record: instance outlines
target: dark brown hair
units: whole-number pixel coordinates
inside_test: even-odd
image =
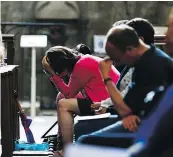
[[[144,43],[149,44],[155,43],[154,42],[154,35],[155,33],[153,25],[146,19],[140,18],[136,18],[129,20],[126,24],[133,28],[134,28],[134,30],[138,33],[139,37],[140,37],[140,36],[144,38]]]
[[[46,52],[45,56],[46,55],[48,59],[48,61],[50,65],[56,73],[60,74],[60,73],[64,72],[65,68],[66,69],[70,72],[72,72],[73,69],[75,65],[78,60],[79,56],[78,52],[76,52],[72,49],[66,47],[60,46],[54,46],[56,47],[52,47]]]

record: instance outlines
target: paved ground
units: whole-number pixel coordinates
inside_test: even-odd
[[[51,112],[52,116],[37,116],[34,118],[32,123],[30,127],[31,131],[32,130],[35,140],[37,143],[41,143],[42,141],[41,136],[54,124],[57,120],[56,112]],[[100,115],[93,116],[95,117],[91,116],[83,116],[81,117],[77,116],[74,120],[74,124],[77,120],[81,119],[79,120],[86,119],[97,119],[109,117],[111,115],[108,113]],[[20,140],[22,140],[26,141],[26,136],[22,125],[20,125]],[[55,134],[57,134],[58,128],[57,124],[48,135]],[[42,112],[42,113],[39,114],[42,115],[48,115],[48,114],[50,115],[50,113],[46,112],[46,114]]]
[[[32,125],[31,123],[30,129],[31,129],[34,136],[35,140],[37,143],[41,143],[42,141],[41,137],[50,127],[57,119],[57,117],[55,116],[36,116],[33,120]],[[25,141],[26,141],[26,136],[22,125],[20,125],[20,140]],[[58,129],[57,125],[56,125],[49,134],[55,134],[57,133],[57,129]]]

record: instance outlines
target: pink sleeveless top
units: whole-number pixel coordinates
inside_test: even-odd
[[[81,56],[77,63],[75,65],[72,73],[70,77],[68,85],[64,83],[64,82],[59,76],[55,75],[50,78],[53,83],[54,83],[56,87],[65,97],[66,98],[74,98],[79,92],[83,91],[87,94],[83,97],[88,97],[94,102],[99,102],[108,98],[109,96],[108,92],[102,78],[101,73],[99,69],[99,62],[103,59],[98,57],[90,55],[83,55],[85,56]],[[115,84],[118,82],[120,75],[120,74],[117,69],[113,66],[110,72],[110,76]]]

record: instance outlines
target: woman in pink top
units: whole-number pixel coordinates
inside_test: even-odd
[[[57,108],[60,131],[62,135],[63,139],[63,143],[66,144],[73,141],[72,140],[73,116],[73,114],[78,115],[86,116],[87,115],[94,115],[94,113],[91,109],[91,104],[107,99],[109,96],[108,92],[104,84],[99,68],[99,63],[102,59],[98,57],[90,55],[77,55],[77,52],[73,52],[75,50],[60,46],[56,46],[51,48],[47,51],[45,56],[42,61],[44,69],[51,75],[50,79],[61,93],[58,97],[58,99],[62,98],[62,94],[65,99],[62,99],[57,102]],[[116,68],[112,66],[112,69],[110,73],[111,78],[115,84],[117,83],[120,75]],[[69,81],[67,85],[61,77],[65,75],[69,75]]]

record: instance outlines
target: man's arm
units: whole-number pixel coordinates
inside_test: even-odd
[[[66,97],[64,98],[72,98],[76,96],[80,91],[82,89],[83,89],[86,84],[87,84],[91,77],[91,75],[89,75],[89,70],[85,68],[81,67],[83,66],[78,66],[77,68],[73,69],[73,72],[70,77],[68,85],[65,83],[64,82],[59,76],[55,75],[54,74],[51,78],[51,81],[55,84],[56,88]]]
[[[132,113],[132,111],[124,101],[122,96],[121,95],[121,94],[116,87],[114,83],[110,80],[105,83],[105,84],[108,90],[110,96],[114,105],[115,109],[119,114],[119,115],[123,117],[128,115]],[[99,65],[100,66],[100,70],[102,74],[102,76],[104,80],[108,78],[109,78],[109,74],[112,64],[112,60],[108,59],[104,59],[106,60],[101,61]]]
[[[115,109],[119,114],[119,115],[123,117],[128,115],[132,113],[132,111],[125,103],[122,96],[121,95],[121,94],[116,87],[112,81],[108,81],[106,84],[106,86],[108,90],[109,93],[114,105]]]

